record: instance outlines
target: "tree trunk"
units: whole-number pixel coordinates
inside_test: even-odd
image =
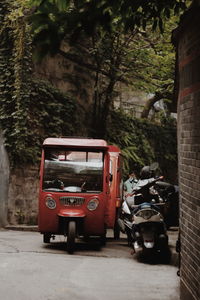
[[[111,78],[107,88],[106,91],[105,95],[105,99],[104,104],[102,108],[101,120],[99,126],[98,126],[100,138],[104,138],[105,134],[106,134],[107,126],[108,117],[110,112],[110,108],[113,101],[113,92],[116,81],[112,78]]]
[[[172,97],[172,94],[168,92],[164,93],[158,92],[156,92],[154,96],[152,98],[148,99],[141,114],[141,118],[148,118],[149,114],[150,111],[153,105],[158,101],[162,99],[170,99],[171,101]]]

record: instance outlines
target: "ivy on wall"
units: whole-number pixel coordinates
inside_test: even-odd
[[[76,110],[76,104],[71,98],[52,87],[49,83],[42,81],[33,78],[32,57],[32,37],[30,33],[30,28],[23,13],[22,6],[18,4],[18,1],[0,0],[0,22],[2,25],[0,31],[0,124],[4,132],[6,146],[10,157],[11,165],[15,166],[24,163],[36,163],[39,157],[42,141],[45,137],[50,136],[73,135],[76,124],[74,114]]]
[[[2,127],[3,127],[5,136],[11,136],[13,133],[11,128],[14,126],[14,119],[12,115],[15,110],[15,103],[12,97],[12,92],[14,88],[14,63],[12,59],[13,39],[13,33],[10,27],[10,23],[7,17],[11,12],[11,8],[6,0],[0,2],[0,22],[1,26],[0,33],[0,88],[0,119]]]

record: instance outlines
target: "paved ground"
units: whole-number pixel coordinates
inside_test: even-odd
[[[131,255],[131,250],[128,246],[124,235],[117,241],[113,240],[112,236],[112,232],[109,232],[106,246],[101,248],[99,243],[95,240],[90,241],[87,245],[80,240],[77,244],[77,249],[73,255],[66,254],[65,242],[63,238],[59,237],[52,243],[48,245],[42,243],[42,237],[38,232],[4,230],[0,230],[0,290],[1,298],[5,300],[66,300],[70,299],[75,300],[119,300],[123,299],[130,300],[179,300],[179,278],[176,274],[177,270],[177,256],[172,254],[172,264],[155,263],[147,263],[139,262],[136,255]],[[170,239],[170,247],[173,253],[177,235],[177,231],[171,231],[169,235]]]

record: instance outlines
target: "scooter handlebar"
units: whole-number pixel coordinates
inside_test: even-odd
[[[132,193],[127,193],[125,196],[125,198],[134,196],[135,195],[141,192],[142,188],[143,188],[145,187],[141,187],[141,189],[133,191]],[[164,176],[159,176],[158,178],[154,178],[156,179],[146,185],[146,187],[151,186],[156,182],[160,180],[163,180],[164,178]]]

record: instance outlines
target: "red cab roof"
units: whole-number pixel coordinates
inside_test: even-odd
[[[109,153],[110,152],[114,152],[121,153],[121,152],[120,148],[114,145],[109,145],[108,148]]]
[[[71,147],[75,147],[98,148],[108,148],[107,142],[106,141],[101,139],[79,138],[58,138],[54,138],[48,137],[50,138],[46,138],[43,143],[43,146],[62,146]]]

